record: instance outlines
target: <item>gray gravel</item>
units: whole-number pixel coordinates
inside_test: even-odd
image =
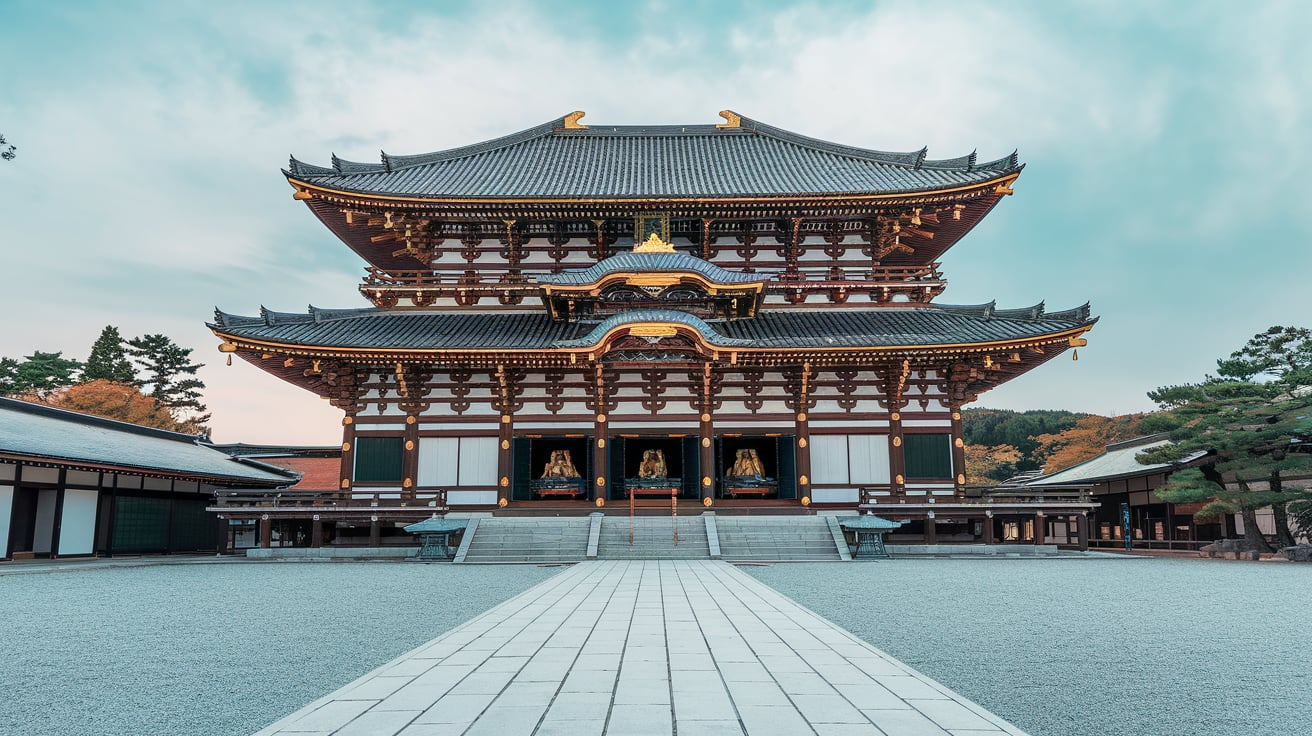
[[[560,568],[402,564],[383,563],[175,565],[0,576],[0,734],[93,735],[195,734],[199,735],[248,734],[558,572]]]
[[[1312,733],[1312,565],[1161,559],[1066,560],[942,560],[922,559],[849,564],[799,564],[742,568],[748,573],[1037,736],[1291,736]]]

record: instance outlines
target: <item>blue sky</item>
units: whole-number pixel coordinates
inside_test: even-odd
[[[1312,17],[1305,3],[994,2],[695,2],[589,3],[559,1],[536,3],[186,3],[0,2],[0,131],[20,147],[17,160],[0,164],[0,244],[8,277],[0,295],[0,356],[55,349],[82,358],[105,323],[130,335],[162,331],[197,349],[220,441],[334,443],[339,416],[323,402],[241,363],[226,368],[204,323],[216,304],[231,312],[364,305],[355,290],[363,265],[298,203],[278,172],[290,152],[311,163],[442,149],[509,133],[581,108],[591,123],[715,122],[724,107],[800,133],[858,146],[953,156],[977,149],[985,160],[1018,149],[1027,166],[1012,196],[942,259],[951,286],[940,301],[1025,306],[1045,299],[1054,310],[1090,301],[1102,319],[1077,361],[1057,360],[983,397],[979,406],[1125,412],[1149,408],[1147,389],[1199,378],[1247,337],[1272,324],[1312,325],[1312,228],[1307,215],[1312,62],[1302,35]]]

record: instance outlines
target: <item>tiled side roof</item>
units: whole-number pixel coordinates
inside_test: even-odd
[[[292,158],[286,175],[299,181],[341,191],[425,198],[547,198],[576,197],[615,198],[718,197],[914,192],[960,187],[987,181],[1021,170],[1016,154],[980,164],[973,153],[953,159],[927,160],[925,150],[901,153],[874,151],[813,139],[743,117],[737,128],[719,128],[713,125],[665,126],[593,126],[583,129],[565,127],[563,118],[507,136],[465,147],[415,156],[392,156],[384,153],[379,164],[352,163],[333,156],[331,167],[313,166]]]
[[[374,310],[319,310],[312,307],[309,314],[286,314],[264,310],[261,317],[239,317],[216,311],[216,322],[210,327],[221,333],[256,341],[323,347],[436,350],[482,349],[529,350],[588,345],[612,326],[635,321],[677,322],[694,328],[714,344],[771,348],[836,348],[971,344],[1038,337],[1092,324],[1086,308],[1081,314],[1056,313],[1031,319],[970,315],[930,306],[925,307],[825,310],[766,310],[751,319],[707,322],[686,313],[668,310],[640,310],[611,317],[603,323],[555,323],[546,314],[464,313]]]
[[[589,268],[569,270],[559,274],[537,276],[536,280],[539,284],[562,285],[583,285],[592,284],[609,274],[619,272],[690,272],[699,274],[714,284],[737,284],[772,280],[775,274],[737,272],[728,270],[702,259],[683,253],[648,253],[622,252],[598,262]]]
[[[1141,464],[1135,457],[1147,450],[1170,444],[1169,433],[1160,433],[1107,445],[1105,453],[1089,460],[1045,476],[1041,476],[1025,484],[1032,487],[1093,484],[1110,480],[1158,473],[1170,470],[1204,456],[1207,452],[1198,452],[1177,463]]]
[[[0,398],[0,452],[71,463],[85,463],[134,469],[139,471],[192,475],[212,480],[263,486],[290,485],[299,475],[254,462],[238,460],[201,442],[200,437],[144,427],[16,400]]]

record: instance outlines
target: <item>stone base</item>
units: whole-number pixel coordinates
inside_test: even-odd
[[[419,549],[418,545],[408,547],[331,547],[309,548],[251,548],[246,551],[247,559],[315,560],[386,559],[403,559],[416,556]]]
[[[915,544],[886,544],[887,551],[892,557],[960,555],[964,556],[987,555],[1056,556],[1059,548],[1055,545],[1002,545],[964,544],[937,544],[933,545]]]
[[[1245,539],[1222,539],[1199,549],[1199,557],[1234,560],[1259,560],[1261,552]]]
[[[1278,554],[1282,557],[1288,560],[1298,562],[1312,562],[1312,545],[1306,544],[1303,544],[1281,549]]]

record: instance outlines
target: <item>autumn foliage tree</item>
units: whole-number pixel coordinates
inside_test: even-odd
[[[1133,438],[1141,434],[1141,424],[1144,418],[1144,414],[1132,414],[1114,417],[1087,415],[1077,420],[1074,426],[1060,432],[1040,435],[1034,438],[1037,445],[1035,454],[1042,460],[1044,473],[1050,473],[1079,464],[1102,454],[1109,444]]]
[[[965,445],[966,475],[966,484],[971,485],[993,485],[1006,480],[1017,474],[1017,465],[1025,457],[1018,449],[1009,445],[1004,444],[991,446],[981,445]]]
[[[44,403],[54,407],[149,427],[190,434],[201,434],[205,429],[193,420],[176,417],[174,411],[142,393],[138,388],[130,384],[113,382],[105,379],[97,379],[60,390],[49,396]]]

